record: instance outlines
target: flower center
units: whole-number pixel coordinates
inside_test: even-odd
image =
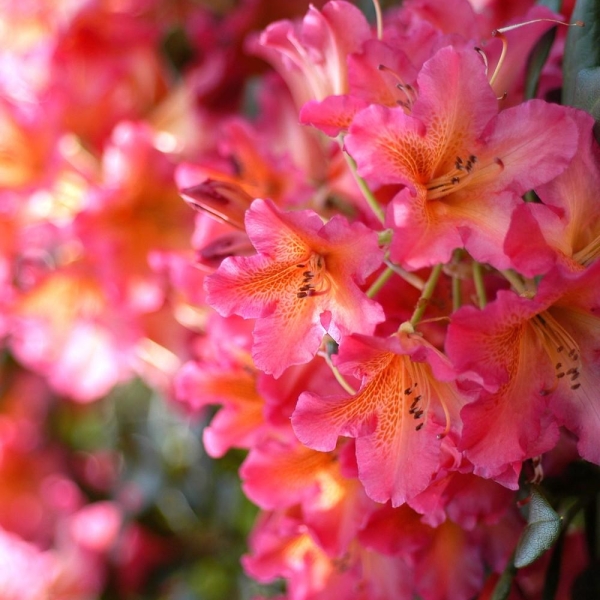
[[[480,165],[477,155],[471,154],[466,157],[456,157],[453,168],[441,176],[432,179],[426,184],[427,194],[427,200],[433,200],[438,199],[455,192],[465,187],[474,181],[479,180],[495,178],[504,168],[504,164],[500,158],[495,158],[490,164]]]
[[[303,269],[300,282],[296,296],[301,299],[325,294],[331,289],[331,283],[327,274],[324,257],[318,254],[311,254],[308,260],[296,265],[296,269]]]
[[[532,319],[531,324],[547,352],[555,368],[555,381],[551,388],[542,390],[541,395],[547,395],[556,390],[560,381],[568,381],[571,390],[577,390],[582,384],[577,381],[580,375],[581,364],[578,344],[573,338],[556,320],[549,312],[545,311]]]
[[[403,386],[404,406],[410,400],[408,407],[408,413],[418,422],[415,427],[415,431],[419,431],[424,427],[431,398],[431,391],[428,378],[432,376],[427,373],[426,367],[422,364],[413,362],[409,357],[404,357],[403,364],[403,381],[407,383],[406,387]],[[450,418],[448,409],[441,395],[439,399],[445,417],[446,425],[444,432],[438,435],[438,439],[447,435],[450,428]]]
[[[600,235],[591,242],[581,250],[577,252],[573,255],[573,259],[583,266],[586,267],[595,261],[600,255]]]

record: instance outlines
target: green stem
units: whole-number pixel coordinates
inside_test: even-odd
[[[521,277],[515,272],[511,270],[502,270],[502,275],[509,281],[512,286],[518,293],[522,294],[526,292],[526,288],[524,283]]]
[[[457,276],[453,274],[452,281],[452,289],[453,307],[453,311],[457,310],[461,307],[462,303],[462,294],[461,279]]]
[[[385,222],[385,214],[374,195],[363,178],[358,175],[357,170],[357,165],[355,161],[348,153],[344,151],[345,158],[356,181],[368,204],[382,224]]]
[[[390,262],[386,259],[384,259],[384,263],[395,273],[398,275],[408,283],[417,289],[422,291],[425,286],[425,282],[421,278],[416,275],[405,270],[401,267]]]
[[[335,378],[344,390],[348,392],[351,396],[356,394],[356,390],[350,386],[343,376],[336,367],[331,360],[330,356],[325,352],[319,352],[318,355],[324,358],[327,364],[331,370]]]
[[[479,307],[482,309],[486,306],[487,300],[485,288],[483,280],[483,276],[482,267],[480,263],[474,261],[472,265],[474,283],[478,300]]]
[[[366,294],[369,298],[373,298],[380,290],[383,286],[390,278],[394,271],[388,266],[379,276],[375,282],[371,285]]]
[[[381,7],[378,0],[372,0],[374,6],[376,18],[377,34],[377,39],[382,41],[383,33],[383,29],[382,14]]]
[[[411,326],[415,327],[422,318],[431,297],[432,296],[443,268],[443,264],[438,264],[433,268],[429,278],[424,287],[421,295],[418,301],[414,312],[409,322]]]

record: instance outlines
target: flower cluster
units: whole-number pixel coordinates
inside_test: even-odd
[[[247,574],[287,600],[435,600],[573,598],[593,582],[600,466],[600,149],[594,116],[581,108],[581,82],[570,73],[598,24],[584,2],[541,3],[486,0],[408,0],[384,12],[374,0],[374,22],[348,0],[322,2],[245,0],[228,9],[167,0],[65,0],[57,6],[40,1],[6,7],[0,30],[0,333],[4,358],[0,444],[0,599],[56,598],[83,600],[109,593],[132,599],[148,592],[153,568],[185,561],[199,546],[190,534],[206,501],[190,481],[173,483],[139,440],[154,434],[156,450],[178,472],[192,472],[199,455],[187,418],[209,420],[202,434],[204,449],[213,460],[241,448],[239,475],[244,493],[259,509],[242,563]],[[118,392],[141,381],[150,394],[147,430],[132,424],[135,453],[121,448]],[[111,444],[85,440],[95,405],[108,406]],[[169,539],[146,526],[155,511]],[[172,580],[161,598],[182,598]],[[16,576],[31,565],[32,581]]]
[[[233,446],[249,450],[240,471],[245,493],[265,511],[255,527],[244,568],[262,582],[284,577],[290,598],[386,598],[466,599],[491,592],[500,572],[507,566],[524,524],[514,501],[564,457],[599,464],[600,401],[599,390],[600,310],[597,218],[600,152],[593,134],[594,119],[586,112],[546,101],[560,81],[551,66],[528,75],[522,65],[541,37],[565,17],[538,6],[516,8],[509,20],[493,2],[478,14],[468,2],[408,2],[379,18],[375,29],[353,4],[332,0],[320,10],[311,6],[303,20],[275,22],[251,42],[251,48],[273,65],[287,85],[305,129],[288,142],[289,186],[303,167],[301,181],[312,186],[307,195],[263,185],[250,191],[243,177],[235,199],[221,197],[220,220],[246,236],[242,251],[230,246],[205,282],[206,302],[218,312],[210,326],[223,336],[223,319],[236,331],[220,349],[186,365],[177,378],[179,398],[195,408],[216,403],[223,406],[204,435],[206,447],[217,457]],[[208,210],[208,183],[232,180],[212,172],[204,184],[185,191],[198,208]],[[271,109],[274,90],[264,106],[259,103],[259,121]],[[243,223],[236,212],[243,189],[246,210]],[[566,568],[562,584],[566,590],[577,571]],[[534,586],[523,572],[519,586]],[[200,254],[215,241],[202,239]],[[528,87],[535,76],[537,94]]]

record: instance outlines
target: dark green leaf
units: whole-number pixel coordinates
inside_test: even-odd
[[[538,0],[537,4],[542,6],[546,6],[546,7],[555,12],[560,12],[562,4],[562,0]]]
[[[540,75],[544,65],[549,55],[556,33],[556,26],[546,32],[538,41],[530,54],[528,59],[525,89],[525,95],[526,99],[530,99],[536,96]]]
[[[571,27],[568,32],[563,63],[563,104],[575,106],[577,96],[581,94],[578,90],[578,80],[583,69],[593,69],[600,66],[600,2],[596,0],[577,0],[571,21],[582,21],[585,27]]]
[[[595,67],[583,69],[577,75],[575,86],[576,86],[573,106],[584,110],[593,116],[596,122],[594,130],[596,139],[600,144],[600,67]]]

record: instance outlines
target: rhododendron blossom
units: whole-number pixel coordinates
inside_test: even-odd
[[[464,307],[454,315],[447,340],[447,349],[459,368],[479,370],[483,378],[484,389],[478,399],[463,409],[464,431],[460,444],[466,455],[475,465],[475,472],[487,477],[494,477],[515,488],[522,461],[547,451],[557,443],[559,425],[563,425],[577,435],[579,452],[583,457],[598,464],[600,457],[595,439],[600,423],[600,410],[595,392],[598,386],[598,369],[597,360],[600,320],[596,314],[599,304],[597,281],[600,265],[596,264],[584,272],[562,277],[556,269],[544,279],[535,298],[522,297],[508,291],[499,292],[497,300],[480,312],[472,307]]]
[[[454,435],[459,431],[458,413],[464,400],[451,383],[441,381],[452,379],[452,368],[436,350],[414,334],[400,334],[387,340],[354,336],[347,338],[341,347],[338,362],[340,369],[362,378],[362,386],[358,393],[351,398],[337,397],[321,398],[314,394],[301,394],[292,422],[299,439],[310,447],[320,450],[333,450],[339,435],[355,437],[359,476],[371,498],[381,502],[391,499],[394,507],[410,500],[425,489],[441,465],[444,445],[453,442]]]
[[[150,598],[321,600],[583,600],[598,587],[600,476],[600,161],[598,113],[600,18],[592,0],[458,0],[350,1],[28,0],[3,3],[0,48],[0,600],[82,600]]]
[[[354,117],[344,144],[358,164],[358,172],[371,183],[405,185],[392,202],[388,212],[388,221],[395,233],[391,248],[392,258],[411,269],[450,260],[453,249],[464,247],[478,260],[490,263],[499,268],[506,268],[509,263],[502,250],[512,211],[519,203],[519,195],[559,174],[566,166],[576,149],[577,129],[565,109],[535,100],[499,113],[497,100],[487,80],[484,63],[475,51],[460,51],[446,46],[425,63],[417,79],[418,95],[408,115],[404,109],[373,105],[360,112]],[[555,137],[561,139],[560,146],[549,142]]]
[[[375,234],[360,223],[348,224],[344,218],[337,216],[324,225],[318,215],[309,211],[282,213],[270,201],[256,200],[246,215],[246,230],[258,254],[250,257],[230,257],[225,259],[215,274],[207,279],[208,300],[222,315],[238,314],[246,318],[255,318],[253,357],[257,366],[266,372],[279,376],[289,365],[305,363],[314,356],[326,331],[336,340],[352,332],[370,333],[383,318],[382,309],[357,286],[380,265],[381,255]]]
[[[279,70],[288,82],[299,106],[310,99],[322,99],[331,94],[340,94],[347,91],[346,58],[348,54],[360,50],[361,46],[370,36],[370,27],[364,16],[358,9],[348,2],[333,0],[325,5],[322,12],[311,6],[302,22],[280,21],[269,26],[262,35],[255,50],[277,63]]]

